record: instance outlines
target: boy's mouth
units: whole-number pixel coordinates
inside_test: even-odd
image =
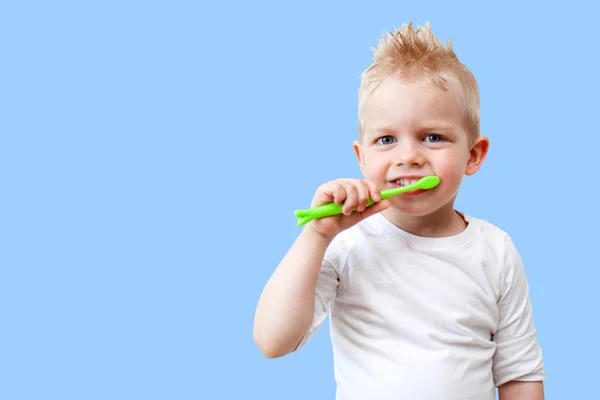
[[[399,186],[407,186],[415,183],[419,181],[422,177],[416,177],[418,178],[410,177],[408,178],[399,178],[392,181],[390,182],[392,183]]]

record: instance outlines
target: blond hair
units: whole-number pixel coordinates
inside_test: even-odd
[[[407,79],[426,78],[443,90],[448,90],[447,84],[447,77],[454,78],[458,84],[458,96],[463,106],[463,114],[465,125],[472,138],[479,136],[480,124],[479,114],[480,100],[478,86],[474,76],[464,64],[460,62],[453,50],[450,39],[445,46],[438,40],[432,32],[429,22],[415,30],[411,21],[393,32],[382,35],[378,47],[373,49],[373,63],[361,74],[361,84],[359,90],[359,131],[362,135],[363,120],[361,116],[362,106],[368,97],[384,79],[395,74],[400,78]]]

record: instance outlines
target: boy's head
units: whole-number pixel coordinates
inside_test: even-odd
[[[478,170],[487,152],[488,139],[479,135],[479,97],[478,86],[472,73],[459,61],[450,44],[444,46],[432,33],[429,25],[415,29],[410,22],[393,33],[383,36],[374,52],[374,63],[363,72],[359,95],[359,139],[354,144],[360,167],[366,178],[374,181],[383,187],[402,186],[425,175],[438,175],[441,179],[440,184],[429,192],[417,194],[390,197],[391,205],[408,215],[427,215],[445,206],[451,208],[464,174],[471,175]]]

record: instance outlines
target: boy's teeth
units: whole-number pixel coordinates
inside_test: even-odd
[[[407,186],[415,183],[419,181],[419,179],[399,179],[395,182],[401,186]]]

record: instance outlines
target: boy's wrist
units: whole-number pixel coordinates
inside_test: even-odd
[[[315,229],[313,224],[309,223],[303,229],[302,233],[307,236],[308,240],[316,242],[321,245],[328,246],[332,242],[336,235],[335,233],[330,235],[322,233]]]

